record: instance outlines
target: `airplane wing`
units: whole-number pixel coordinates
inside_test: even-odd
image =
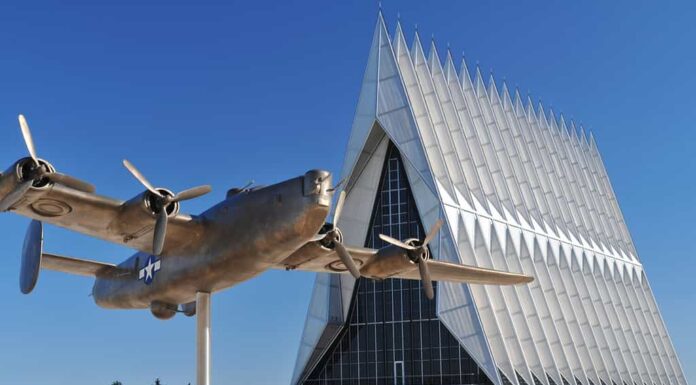
[[[171,250],[186,252],[186,247],[202,235],[202,223],[190,216],[171,212],[172,207],[178,208],[178,202],[200,196],[210,191],[210,186],[201,186],[175,193],[153,187],[140,171],[127,160],[122,161],[131,174],[150,192],[145,192],[126,202],[94,194],[94,186],[69,175],[57,172],[51,164],[37,157],[35,145],[26,119],[20,113],[18,120],[29,156],[15,162],[6,174],[0,174],[0,211],[10,210],[36,220],[52,224],[149,253],[159,254]]]
[[[57,183],[47,185],[39,189],[33,188],[27,191],[22,198],[9,209],[16,213],[34,219],[122,245],[151,254],[153,243],[153,231],[156,218],[144,205],[142,195],[127,201],[123,201],[100,195],[81,191]],[[196,218],[182,213],[169,217],[166,237],[165,250],[184,250],[203,234],[203,223]]]
[[[309,242],[290,256],[274,267],[278,269],[339,273],[348,272],[335,251],[321,246],[319,242]],[[368,248],[346,247],[358,267],[364,266],[379,251],[377,250]]]
[[[417,264],[409,262],[404,255],[394,257],[394,248],[388,246],[379,250],[366,248],[346,247],[362,274],[370,278],[398,278],[416,280],[421,280]],[[522,274],[501,271],[434,260],[428,260],[427,262],[432,280],[478,284],[511,285],[526,283],[533,281],[533,277]],[[336,252],[321,246],[316,242],[310,242],[275,267],[279,269],[334,273],[349,273]],[[388,249],[392,251],[388,253],[380,252]]]
[[[533,281],[533,277],[522,274],[464,265],[441,261],[429,260],[428,265],[432,279],[436,281],[462,282],[476,284],[503,285],[513,285],[527,283]],[[398,278],[420,280],[419,270],[415,267],[413,270],[407,271],[397,275]]]

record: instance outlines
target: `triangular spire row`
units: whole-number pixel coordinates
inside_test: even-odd
[[[463,53],[458,72],[449,43],[442,57],[433,38],[425,55],[417,24],[411,44],[406,41],[401,21],[398,17],[393,36],[389,35],[380,9],[343,168],[346,183],[345,234],[363,241],[371,220],[356,214],[374,200],[387,145],[398,149],[408,187],[420,215],[418,219],[427,229],[439,218],[446,223],[431,246],[432,258],[534,275],[535,282],[512,289],[489,286],[438,284],[436,317],[494,385],[570,385],[568,381],[584,384],[663,384],[686,385],[682,371],[634,247],[593,134],[539,101],[535,105],[529,92],[524,99],[516,85],[513,93],[504,79],[498,86],[491,70],[486,82],[477,61],[472,77]],[[298,357],[298,377],[313,358],[322,358],[314,349],[320,338],[331,339],[320,332],[303,336],[302,357]],[[350,296],[344,295],[334,305],[325,283],[316,298],[331,298],[329,308],[349,308]],[[311,322],[329,324],[327,314],[317,314]],[[338,291],[351,293],[353,286],[347,284]]]

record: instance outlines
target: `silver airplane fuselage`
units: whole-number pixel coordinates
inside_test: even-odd
[[[328,213],[332,195],[330,174],[325,171],[312,170],[300,177],[262,188],[231,191],[226,199],[193,219],[202,223],[205,230],[186,251],[166,250],[158,257],[144,252],[138,252],[117,266],[122,270],[131,272],[118,276],[97,277],[93,289],[94,301],[101,307],[119,309],[148,308],[154,303],[166,304],[172,307],[194,301],[198,292],[214,292],[228,288],[255,277],[285,259],[315,236],[324,224]]]
[[[311,170],[303,175],[271,186],[230,190],[224,200],[199,215],[180,214],[180,202],[196,198],[211,192],[211,185],[202,185],[175,192],[153,185],[130,161],[123,159],[123,165],[146,190],[126,201],[96,194],[96,188],[87,182],[57,171],[51,164],[38,157],[26,118],[22,114],[18,118],[29,156],[18,160],[0,175],[0,212],[10,211],[32,219],[25,235],[20,268],[19,290],[27,295],[34,290],[42,269],[96,278],[91,294],[99,307],[114,309],[149,309],[156,318],[169,319],[179,312],[196,317],[197,383],[201,385],[210,385],[210,322],[211,294],[246,281],[272,268],[338,274],[348,273],[355,278],[383,279],[394,278],[421,280],[425,296],[432,300],[435,296],[433,281],[505,285],[531,282],[533,277],[430,259],[429,245],[445,222],[437,219],[423,239],[400,240],[381,233],[378,237],[389,245],[379,249],[345,246],[338,225],[347,191],[338,194],[330,223],[326,221],[336,187],[331,185],[331,175],[328,171]],[[139,251],[119,265],[44,252],[44,222],[134,249]]]

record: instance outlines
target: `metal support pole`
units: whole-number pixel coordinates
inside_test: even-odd
[[[196,296],[196,333],[197,355],[197,385],[210,385],[210,304],[211,294],[206,292],[198,292]]]

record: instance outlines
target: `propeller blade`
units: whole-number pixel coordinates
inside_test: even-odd
[[[178,193],[168,201],[173,202],[182,201],[192,199],[209,193],[212,189],[210,185],[204,185],[191,188]]]
[[[21,199],[24,195],[31,187],[34,181],[30,179],[21,183],[13,190],[0,200],[0,212],[6,211]]]
[[[323,240],[325,237],[326,239],[327,234],[317,234],[308,240],[308,242],[317,242]]]
[[[416,250],[416,247],[407,244],[401,241],[391,237],[383,234],[379,234],[379,238],[386,242],[404,249],[411,250]]]
[[[435,236],[441,227],[443,223],[442,219],[438,219],[433,226],[430,231],[427,235],[422,244],[421,247],[425,247]]]
[[[418,265],[419,271],[423,287],[425,293],[427,298],[431,300],[434,298],[434,290],[432,281],[429,269],[426,260],[419,256]]]
[[[333,187],[328,189],[327,191],[330,192],[334,192],[340,188],[345,181],[345,177],[344,179],[342,179]]]
[[[163,198],[163,195],[153,187],[150,183],[144,176],[131,162],[124,158],[123,164],[136,179],[143,185],[152,193],[158,197]]]
[[[334,209],[334,213],[332,221],[333,225],[336,226],[340,217],[345,200],[345,191],[341,191],[341,193],[340,193]]]
[[[36,153],[35,147],[31,133],[27,122],[25,117],[21,113],[18,117],[19,122],[22,133],[26,146],[31,157],[35,161],[36,167],[40,165],[37,158]]]
[[[167,226],[168,218],[166,210],[166,207],[162,207],[162,208],[158,214],[155,226],[153,238],[153,254],[158,255],[162,252],[166,235]]]
[[[249,180],[245,186],[241,188],[241,190],[245,190],[249,188],[256,183],[255,182],[252,178],[252,180]]]
[[[95,191],[95,187],[89,183],[68,175],[56,172],[48,173],[44,175],[48,179],[55,183],[61,184],[74,189],[88,193],[92,193]]]
[[[335,249],[339,257],[343,263],[350,272],[353,277],[357,279],[361,276],[360,272],[352,257],[344,246],[340,242],[334,241]]]

